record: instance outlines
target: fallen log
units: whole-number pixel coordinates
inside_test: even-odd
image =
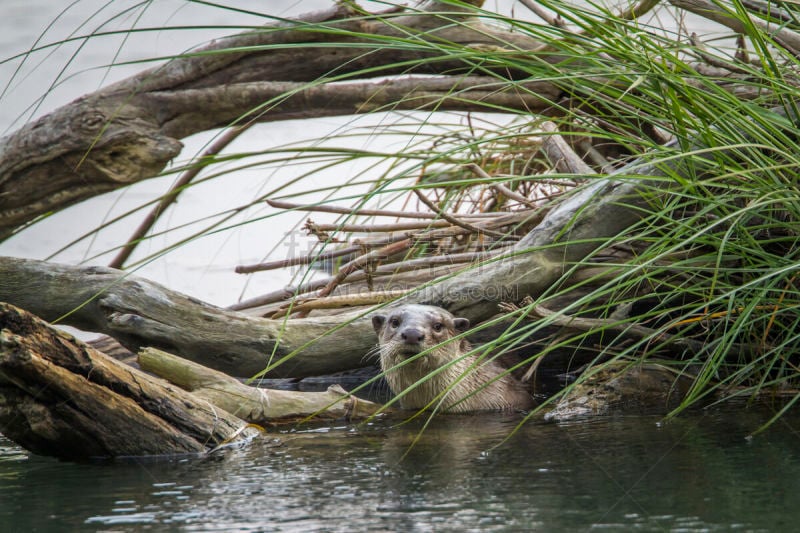
[[[29,313],[6,303],[0,303],[0,433],[34,453],[72,460],[95,458],[209,453],[221,445],[247,442],[261,433],[254,424],[265,426],[311,419],[319,420],[369,418],[384,410],[382,405],[359,399],[336,384],[324,392],[300,392],[262,389],[248,386],[226,375],[156,349],[145,349],[139,355],[140,370],[121,363]]]
[[[202,366],[157,349],[145,348],[139,353],[138,362],[142,369],[157,375],[191,393],[196,397],[203,399],[251,423],[263,426],[309,419],[319,420],[342,419],[364,419],[385,410],[382,405],[358,398],[348,393],[340,385],[333,385],[324,392],[298,392],[251,387],[223,373]]]
[[[533,50],[542,44],[529,36],[483,24],[469,10],[428,1],[417,8],[367,16],[345,3],[322,11],[216,40],[185,55],[86,95],[0,139],[0,242],[37,217],[100,194],[156,176],[182,151],[181,139],[199,132],[238,124],[363,113],[380,109],[432,109],[485,110],[488,106],[530,112],[550,107],[562,90],[552,81],[521,81],[516,88],[490,75],[464,76],[475,68],[459,58],[443,62],[439,45],[442,41],[472,47],[505,45],[518,50]],[[415,35],[417,47],[385,47],[385,37]],[[440,79],[392,77],[392,74],[448,74]],[[337,80],[351,79],[347,84],[318,84],[335,71]],[[375,71],[380,71],[383,81],[374,81]],[[443,8],[448,16],[435,14]],[[545,60],[556,61],[550,53]]]
[[[22,259],[0,258],[0,299],[27,310],[46,320],[112,336],[133,353],[146,346],[156,347],[234,376],[251,377],[292,352],[301,350],[295,357],[270,371],[269,377],[299,377],[327,374],[368,365],[365,355],[374,347],[376,340],[368,320],[358,321],[343,328],[341,317],[326,317],[287,321],[262,319],[212,306],[157,284],[114,269],[99,267],[76,267]],[[362,321],[365,327],[363,333],[358,329]]]
[[[7,304],[0,304],[0,432],[34,453],[75,460],[96,457],[190,454],[203,454],[224,443],[252,438],[257,430],[247,427],[246,422],[164,381],[123,365],[48,324],[27,312]]]
[[[561,422],[580,418],[618,413],[649,413],[662,415],[677,407],[684,400],[694,381],[692,376],[675,369],[654,363],[637,364],[622,362],[615,362],[605,365],[599,365],[587,376],[569,388],[552,409],[543,415],[546,421]]]

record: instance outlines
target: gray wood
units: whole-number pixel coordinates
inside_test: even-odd
[[[7,304],[0,304],[0,432],[25,448],[40,454],[69,459],[85,459],[91,457],[107,457],[195,453],[204,453],[231,439],[235,440],[250,433],[243,421],[159,379],[120,363],[62,332],[27,312]]]
[[[522,35],[486,26],[475,20],[452,25],[452,17],[443,20],[424,11],[443,7],[434,2],[420,8],[416,14],[386,14],[388,22],[380,19],[347,18],[354,14],[343,4],[329,10],[217,40],[186,57],[178,58],[82,97],[0,139],[0,241],[39,216],[64,208],[80,201],[158,175],[182,150],[180,139],[201,131],[254,121],[270,121],[372,112],[385,106],[387,110],[416,109],[485,110],[487,104],[528,111],[544,110],[560,95],[560,89],[548,82],[525,82],[526,92],[490,76],[464,77],[466,65],[458,61],[420,62],[413,74],[450,74],[441,78],[398,78],[378,82],[357,80],[376,76],[374,72],[359,74],[360,69],[382,68],[381,75],[410,74],[407,65],[393,69],[384,66],[438,55],[433,46],[430,51],[383,49],[362,35],[383,36],[399,32],[420,33],[420,39],[443,40],[471,46],[512,46],[522,50],[536,48],[540,44]],[[353,36],[310,31],[306,24],[323,21]],[[316,83],[333,72],[338,76],[350,75],[352,83],[332,85]],[[364,47],[351,46],[355,42],[364,42]],[[280,49],[274,45],[299,45]],[[340,41],[342,47],[329,46]]]

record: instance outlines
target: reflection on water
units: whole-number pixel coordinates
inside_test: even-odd
[[[248,448],[205,459],[187,458],[172,461],[76,465],[30,457],[0,439],[0,523],[12,525],[11,530],[61,530],[80,527],[104,530],[155,524],[199,531],[301,530],[305,531],[420,530],[584,530],[588,528],[658,530],[786,530],[800,518],[796,504],[800,475],[797,416],[752,439],[746,437],[768,417],[768,413],[744,410],[689,415],[665,424],[652,417],[618,417],[556,425],[529,423],[507,439],[519,419],[494,415],[437,417],[421,434],[422,420],[405,424],[383,421],[365,426],[330,427],[285,433]]]

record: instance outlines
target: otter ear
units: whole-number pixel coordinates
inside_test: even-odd
[[[386,316],[381,314],[377,314],[372,316],[372,324],[374,329],[376,333],[380,334],[380,331],[384,324],[386,320]]]
[[[469,329],[470,323],[468,319],[464,318],[454,318],[454,326],[457,332],[463,332]]]

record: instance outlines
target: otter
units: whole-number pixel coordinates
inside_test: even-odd
[[[466,354],[472,349],[468,340],[446,342],[469,328],[469,319],[457,318],[440,307],[413,304],[400,306],[383,314],[373,314],[372,323],[378,336],[381,367],[391,390],[396,394],[412,387],[400,400],[401,407],[408,409],[421,409],[430,405],[451,413],[460,413],[497,410],[530,409],[533,405],[533,399],[520,382],[495,360]],[[421,383],[416,383],[436,370],[440,371]],[[430,349],[426,354],[419,354]]]

